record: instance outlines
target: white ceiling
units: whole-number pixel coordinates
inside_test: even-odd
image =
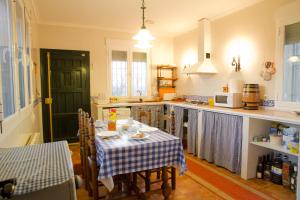
[[[39,23],[64,25],[73,26],[82,26],[132,32],[136,32],[140,28],[141,22],[141,0],[33,0],[36,7],[37,14]],[[197,26],[197,19],[206,18],[213,19],[243,8],[261,1],[262,0],[146,0],[146,19],[154,21],[154,24],[148,24],[147,27],[153,33],[161,35],[173,36],[187,31]]]

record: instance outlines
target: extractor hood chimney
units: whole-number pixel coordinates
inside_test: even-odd
[[[198,63],[193,67],[194,71],[190,73],[201,74],[213,74],[217,73],[217,70],[213,65],[211,61],[211,30],[210,23],[208,19],[203,18],[198,21]]]

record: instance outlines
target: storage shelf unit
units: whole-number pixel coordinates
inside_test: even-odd
[[[175,88],[175,82],[177,79],[177,67],[168,65],[159,65],[161,66],[157,66],[157,84],[158,92],[160,88]],[[169,71],[169,76],[167,77],[165,77],[166,71]],[[162,84],[162,81],[167,82],[169,83],[167,84]]]
[[[251,144],[262,147],[273,150],[280,152],[298,157],[298,154],[292,153],[288,150],[285,149],[282,145],[278,145],[272,144],[269,142],[250,142]]]
[[[175,83],[177,80],[177,67],[169,65],[161,65],[157,66],[157,90],[160,97],[161,98],[163,98],[163,95],[166,93],[176,93],[176,89]]]

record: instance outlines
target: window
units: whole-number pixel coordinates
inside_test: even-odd
[[[31,101],[31,46],[30,31],[30,27],[28,17],[26,17],[25,20],[25,39],[26,45],[25,43],[26,51],[26,60],[27,76],[28,98],[28,102],[30,105]]]
[[[283,82],[283,99],[284,101],[293,102],[300,102],[300,89],[299,85],[300,79],[300,22],[298,23],[297,23],[285,26],[285,36],[284,55],[284,59]]]
[[[124,45],[127,47],[122,48],[118,47],[110,49],[110,66],[111,80],[110,78],[111,86],[111,95],[117,97],[127,97],[148,96],[150,93],[150,74],[148,58],[148,53],[144,52],[138,51],[130,47],[130,45]]]
[[[12,35],[12,26],[11,28],[12,20],[10,0],[2,0],[0,3],[0,60],[1,76],[2,92],[3,110],[4,118],[12,115],[15,111],[14,87],[14,76],[12,52],[12,42],[13,44]]]
[[[128,86],[128,79],[127,81],[128,71],[127,52],[125,51],[112,51],[112,60],[111,64],[112,72],[112,95],[115,96],[128,96],[128,90],[127,92]]]
[[[139,95],[143,96],[147,96],[147,54],[143,52],[133,52],[132,72],[132,92],[133,96],[139,96]]]
[[[19,89],[19,93],[20,105],[21,108],[25,107],[25,81],[24,72],[25,66],[23,52],[24,54],[24,11],[23,7],[20,2],[21,1],[17,1],[16,6],[16,24],[17,44],[17,50],[18,68]]]

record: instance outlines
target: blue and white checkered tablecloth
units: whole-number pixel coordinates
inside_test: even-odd
[[[56,142],[36,145],[6,149],[6,150],[0,153],[0,181],[6,180],[12,178],[17,178],[17,184],[16,189],[14,195],[21,195],[26,194],[37,191],[64,183],[68,181],[74,177],[72,163],[69,150],[68,145],[66,141],[62,141],[60,142]]]
[[[179,166],[181,176],[186,169],[185,160],[182,143],[180,138],[171,135],[159,130],[149,133],[150,137],[144,140],[135,140],[129,139],[127,135],[125,134],[118,138],[106,139],[102,139],[98,136],[96,136],[97,159],[97,163],[100,168],[98,178],[99,180],[111,177],[115,175],[135,172],[167,166]],[[98,128],[96,132],[103,130]]]

